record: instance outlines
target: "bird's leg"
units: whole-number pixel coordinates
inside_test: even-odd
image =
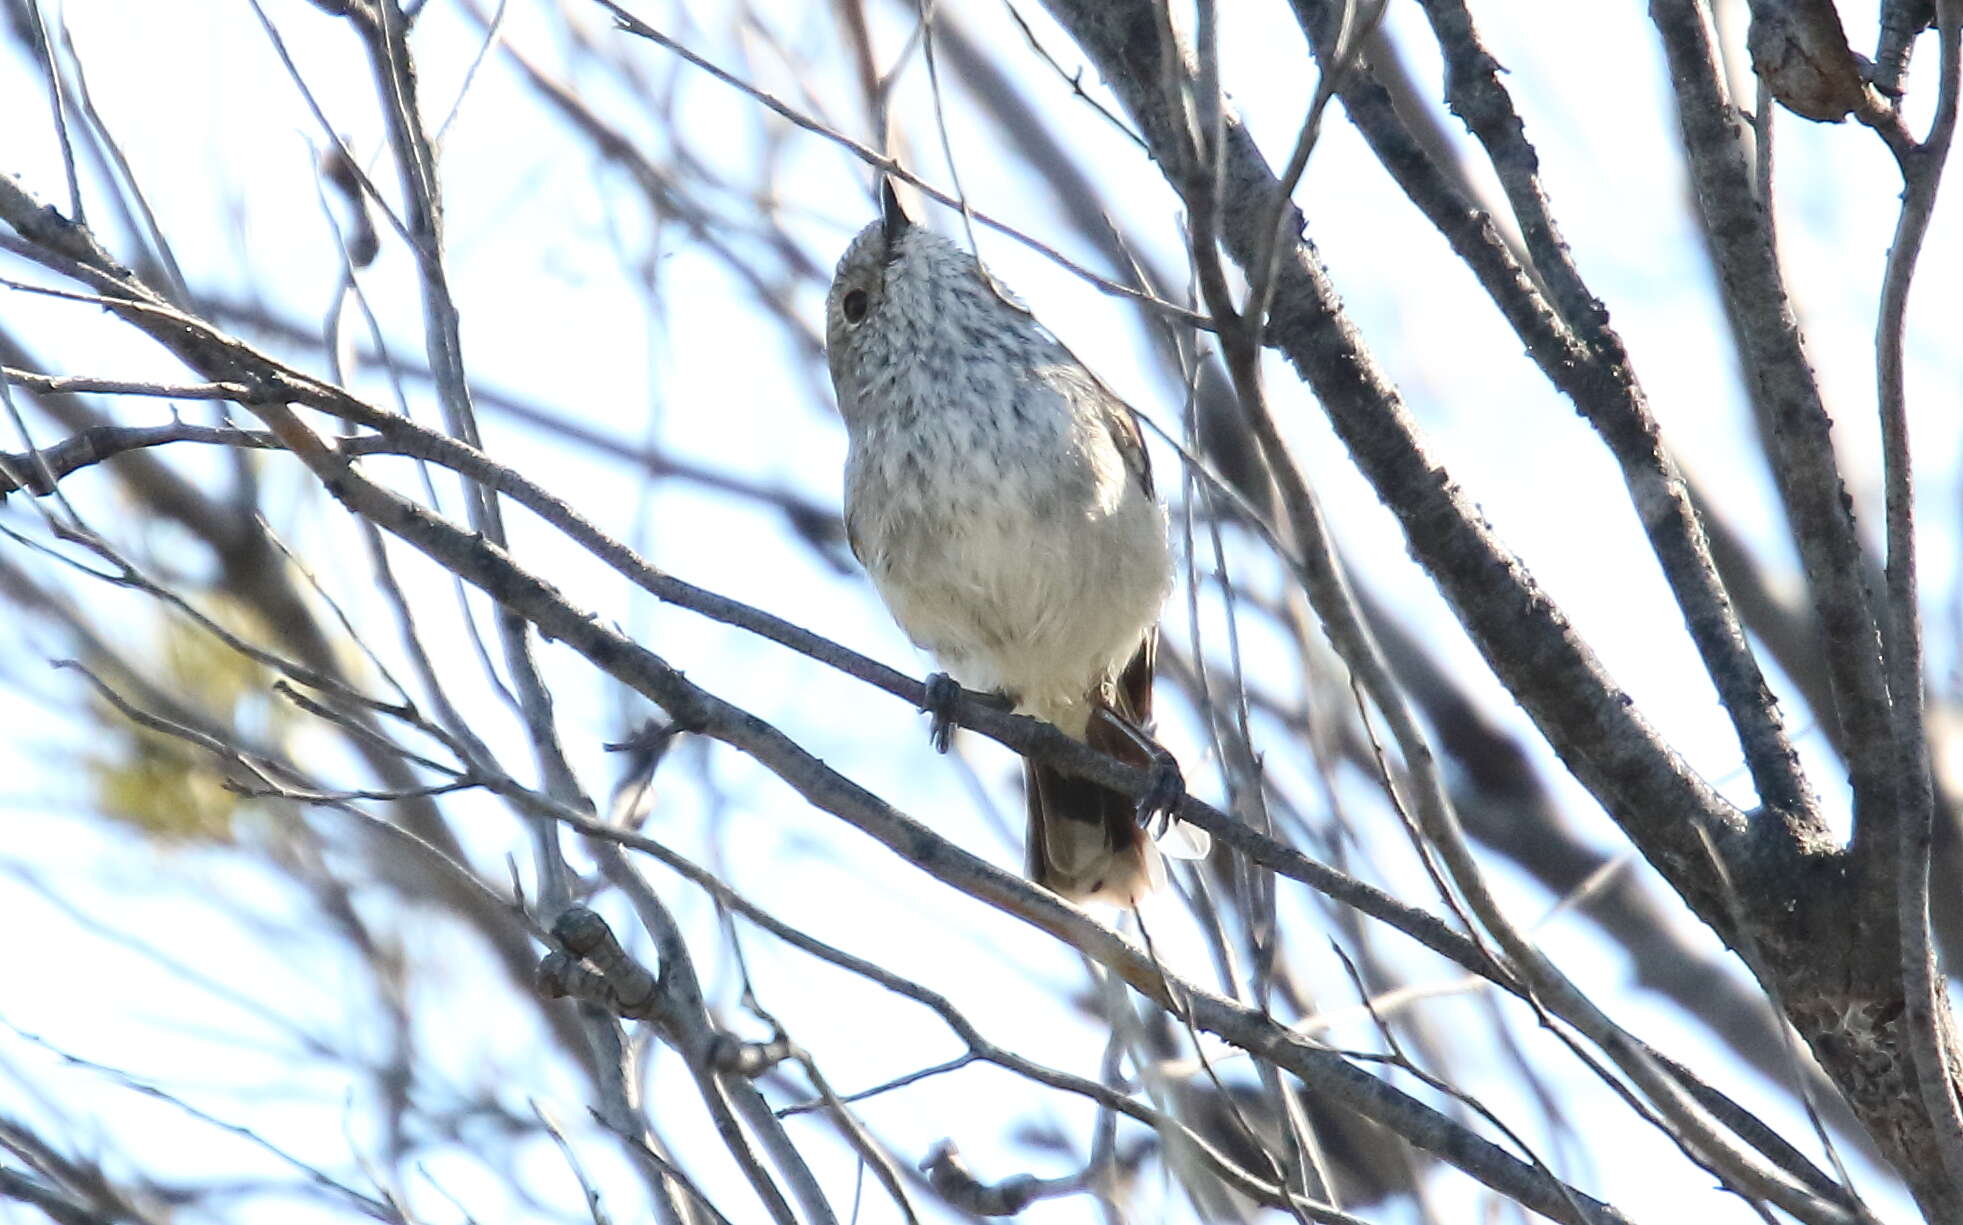
[[[1174,756],[1143,730],[1101,700],[1095,707],[1095,715],[1102,719],[1146,755],[1151,778],[1137,805],[1138,821],[1154,839],[1161,837],[1171,828],[1178,803],[1185,793],[1183,775]]]

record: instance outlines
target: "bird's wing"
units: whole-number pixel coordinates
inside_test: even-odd
[[[1138,478],[1146,494],[1150,497],[1156,496],[1149,458],[1135,412],[1098,382],[1098,390],[1104,393],[1104,406],[1107,425],[1112,438],[1129,470]]]

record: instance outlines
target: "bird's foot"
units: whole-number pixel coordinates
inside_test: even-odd
[[[964,701],[976,708],[1008,712],[1015,709],[1015,699],[1002,691],[980,692],[967,690],[946,673],[936,672],[927,676],[921,708],[930,715],[930,740],[936,751],[943,754],[949,751],[954,730],[959,725],[955,716]]]
[[[957,725],[954,719],[954,713],[962,692],[962,687],[946,673],[936,672],[926,678],[922,708],[930,715],[930,741],[937,753],[946,754],[950,747],[953,733]]]
[[[1151,779],[1136,805],[1139,824],[1154,840],[1161,838],[1172,828],[1179,803],[1185,793],[1183,774],[1172,756],[1161,748],[1151,765]]]
[[[1138,800],[1136,810],[1139,824],[1156,842],[1176,825],[1176,811],[1185,793],[1183,775],[1173,755],[1135,723],[1104,704],[1099,704],[1093,716],[1115,731],[1147,759],[1145,764],[1150,773],[1148,785]],[[1112,751],[1108,743],[1099,744],[1099,737],[1093,736],[1092,745]],[[1119,758],[1136,762],[1137,758],[1120,751]]]

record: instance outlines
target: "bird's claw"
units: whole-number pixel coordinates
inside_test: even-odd
[[[1151,765],[1151,780],[1137,803],[1137,816],[1141,826],[1152,839],[1156,840],[1162,837],[1171,829],[1179,803],[1185,793],[1183,776],[1177,764],[1168,754]]]
[[[936,752],[945,755],[949,750],[956,725],[953,715],[961,694],[961,686],[946,673],[936,672],[926,678],[922,708],[930,715],[930,741]]]

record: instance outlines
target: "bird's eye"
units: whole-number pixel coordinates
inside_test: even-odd
[[[853,289],[844,296],[841,306],[845,320],[849,323],[856,324],[864,320],[868,307],[868,295],[863,289]]]

